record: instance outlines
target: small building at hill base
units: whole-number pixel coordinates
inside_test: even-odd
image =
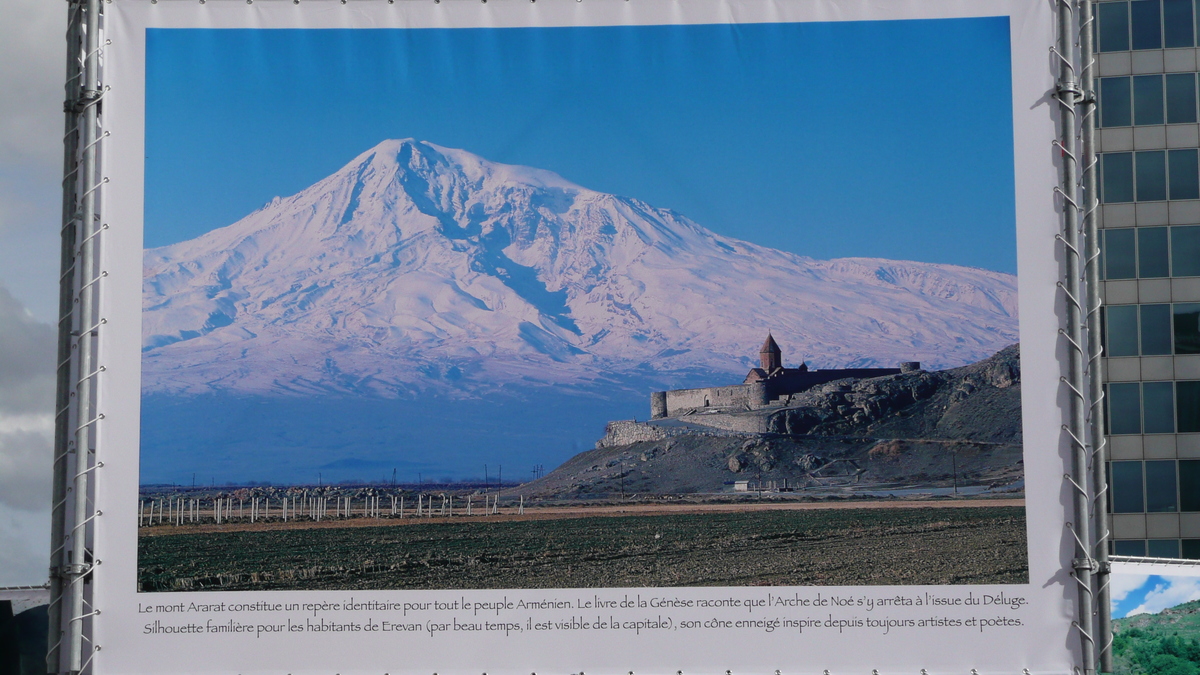
[[[765,407],[785,397],[802,392],[818,385],[842,379],[867,379],[920,370],[920,362],[904,362],[893,368],[869,368],[810,370],[804,362],[798,368],[785,368],[782,364],[782,352],[770,332],[760,350],[760,367],[751,369],[742,384],[692,389],[683,389],[655,392],[651,393],[651,418],[658,419],[707,410],[733,409],[750,410]]]

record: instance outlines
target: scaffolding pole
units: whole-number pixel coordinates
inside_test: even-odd
[[[67,487],[69,480],[69,456],[71,415],[72,339],[75,262],[77,193],[76,189],[79,136],[79,116],[77,112],[83,64],[82,28],[83,6],[73,1],[68,8],[68,22],[66,34],[66,55],[64,113],[65,119],[63,141],[64,148],[61,227],[58,331],[57,350],[51,533],[50,602],[48,608],[48,634],[47,673],[59,673],[60,647],[64,634],[62,621],[64,569],[67,562],[65,534],[66,528]]]
[[[1089,451],[1086,442],[1086,390],[1084,382],[1083,285],[1080,238],[1079,151],[1077,147],[1077,108],[1082,99],[1077,66],[1079,25],[1072,0],[1057,0],[1057,38],[1054,50],[1058,66],[1055,96],[1059,110],[1059,126],[1057,144],[1061,152],[1061,186],[1058,190],[1062,209],[1062,226],[1058,238],[1062,245],[1063,260],[1062,275],[1058,284],[1064,300],[1064,319],[1059,331],[1064,343],[1066,367],[1060,382],[1065,386],[1067,419],[1063,427],[1071,447],[1070,471],[1063,478],[1068,482],[1073,504],[1074,522],[1068,524],[1074,539],[1072,570],[1078,597],[1076,628],[1081,636],[1081,675],[1094,675],[1096,664],[1093,579],[1096,563],[1092,556],[1090,514],[1093,490],[1088,490],[1092,477],[1088,467]]]
[[[1103,355],[1101,319],[1100,266],[1100,245],[1097,219],[1099,206],[1097,171],[1098,165],[1095,144],[1097,104],[1095,83],[1094,0],[1079,0],[1079,52],[1081,97],[1079,101],[1082,175],[1080,187],[1085,266],[1087,359],[1086,368],[1088,402],[1088,442],[1090,450],[1092,501],[1091,509],[1093,542],[1095,607],[1095,638],[1099,669],[1103,674],[1112,672],[1109,546],[1111,536],[1107,510],[1107,441],[1105,435],[1105,409],[1101,359]]]
[[[97,466],[95,459],[96,424],[103,417],[96,412],[97,379],[103,368],[97,366],[97,347],[102,323],[98,310],[99,286],[104,273],[98,269],[99,242],[101,230],[99,199],[104,180],[100,173],[101,113],[101,5],[99,0],[70,0],[67,33],[67,58],[64,112],[64,172],[62,208],[60,298],[52,509],[48,673],[79,673],[87,670],[94,650],[88,635],[94,608],[89,609],[91,576],[95,565],[91,549],[94,513],[90,476]]]

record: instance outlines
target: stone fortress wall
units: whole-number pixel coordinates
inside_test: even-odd
[[[750,384],[675,390],[662,392],[665,405],[661,417],[675,416],[691,410],[701,410],[713,408],[754,410],[765,406],[770,402],[766,383],[759,382]],[[654,410],[654,400],[652,396],[652,416],[658,411]]]
[[[717,410],[732,412],[757,410],[785,397],[808,389],[814,386],[841,379],[864,379],[920,370],[920,362],[902,362],[895,368],[873,368],[810,370],[805,366],[796,369],[782,368],[779,348],[769,334],[760,355],[763,369],[752,369],[744,384],[701,388],[672,390],[651,393],[651,420]],[[730,430],[750,432],[755,430],[740,427],[750,424],[744,420],[729,423],[739,428]]]

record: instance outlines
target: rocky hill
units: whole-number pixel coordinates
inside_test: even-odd
[[[548,475],[513,491],[532,496],[586,498],[617,494],[710,493],[730,491],[733,481],[819,493],[911,494],[937,492],[1016,494],[1023,490],[1023,476],[1019,350],[1015,344],[982,361],[964,367],[936,372],[916,372],[859,380],[841,380],[822,385],[759,410],[713,412],[647,422],[613,422],[594,450],[579,454]]]
[[[1200,672],[1200,601],[1192,601],[1162,611],[1156,614],[1140,614],[1113,621],[1114,639],[1113,643],[1114,673],[1121,675],[1147,674],[1194,675]]]

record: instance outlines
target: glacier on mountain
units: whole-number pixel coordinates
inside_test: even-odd
[[[929,368],[954,367],[982,359],[1017,340],[1016,278],[1008,274],[951,265],[861,258],[817,260],[717,235],[679,214],[632,198],[591,191],[545,170],[494,163],[462,150],[409,139],[383,141],[328,177],[293,196],[276,199],[237,222],[188,241],[144,251],[143,388],[147,394],[343,395],[402,398],[431,393],[459,398],[554,385],[585,392],[632,380],[670,385],[704,374],[740,381],[769,329],[784,349],[787,362],[820,367],[885,366],[916,359]]]

